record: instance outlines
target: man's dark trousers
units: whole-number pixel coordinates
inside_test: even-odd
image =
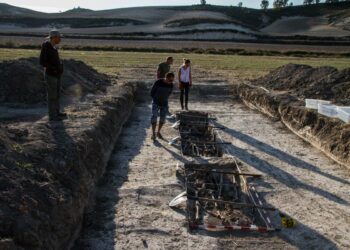
[[[47,86],[47,94],[48,108],[49,118],[50,120],[58,118],[60,109],[60,97],[61,85],[61,81],[60,77],[56,77],[45,74],[45,78]]]

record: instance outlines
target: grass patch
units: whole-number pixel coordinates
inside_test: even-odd
[[[18,162],[17,160],[16,165],[17,167],[25,170],[33,170],[33,165],[32,163]]]
[[[64,27],[79,28],[91,28],[104,27],[123,26],[128,24],[139,25],[147,23],[137,20],[131,19],[109,18],[43,18],[21,17],[0,17],[0,24],[14,24],[23,27],[34,28],[43,27],[47,27],[45,26],[60,28]]]
[[[288,51],[266,50],[257,50],[235,49],[222,49],[210,48],[206,49],[196,48],[168,49],[170,48],[133,48],[113,46],[82,46],[78,45],[72,46],[68,45],[64,45],[60,48],[63,50],[76,51],[97,51],[112,52],[116,51],[120,52],[124,52],[165,53],[179,53],[202,54],[227,55],[264,56],[271,56],[314,57],[324,57],[322,58],[331,57],[341,58],[344,57],[350,57],[350,53],[340,53],[308,51]],[[39,50],[41,46],[37,44],[35,45],[18,45],[11,41],[9,41],[2,44],[0,44],[0,48],[19,49],[37,49]]]
[[[332,66],[340,70],[350,67],[350,58],[342,58],[330,57],[326,58],[318,57],[304,57],[300,58],[296,57],[274,56],[223,55],[209,54],[181,53],[172,54],[168,53],[131,52],[105,51],[61,51],[61,57],[64,59],[74,59],[81,60],[103,73],[112,74],[130,68],[144,68],[155,69],[157,65],[169,55],[174,56],[175,62],[173,69],[177,68],[182,62],[183,57],[190,58],[193,62],[193,70],[196,70],[196,67],[206,70],[210,70],[219,71],[224,74],[245,78],[253,78],[261,76],[273,69],[289,63],[306,64],[314,67],[327,66]],[[16,59],[26,57],[38,57],[40,50],[10,49],[0,49],[0,56],[1,60],[5,60]],[[138,78],[142,79],[142,75]]]
[[[22,154],[24,152],[23,147],[22,145],[18,144],[14,144],[12,147],[14,151],[20,154]]]

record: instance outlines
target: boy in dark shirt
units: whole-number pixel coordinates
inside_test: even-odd
[[[58,51],[57,46],[61,41],[61,36],[60,32],[56,30],[51,30],[48,38],[49,40],[43,43],[40,55],[40,63],[44,68],[45,80],[47,85],[48,99],[48,105],[49,121],[57,121],[61,120],[66,117],[66,114],[60,112],[60,102],[61,80],[61,76],[63,72],[63,66],[60,60]]]
[[[151,96],[153,100],[152,107],[152,115],[151,119],[152,127],[152,140],[156,140],[156,137],[163,139],[163,138],[160,132],[165,122],[166,115],[167,111],[168,103],[169,96],[171,95],[173,88],[173,82],[175,77],[173,73],[167,73],[165,79],[160,79],[155,82],[152,88],[151,92]],[[157,122],[158,116],[160,117],[159,122],[157,135],[156,132]]]
[[[164,79],[166,75],[166,74],[170,72],[171,66],[172,65],[174,61],[173,57],[169,56],[170,57],[167,57],[165,62],[161,63],[158,65],[157,74],[157,79]],[[169,111],[169,107],[167,107],[166,115],[168,116],[172,116],[172,115]]]

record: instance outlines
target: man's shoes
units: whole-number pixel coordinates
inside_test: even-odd
[[[187,112],[189,110],[187,106],[186,105],[185,109]]]
[[[160,132],[158,132],[157,135],[158,138],[162,140],[164,139]]]
[[[49,118],[50,123],[51,122],[56,122],[64,120],[63,119],[59,117],[51,117],[53,118]]]
[[[49,121],[62,121],[66,119],[67,119],[67,114],[65,113],[60,113],[62,112],[58,113],[56,116],[50,117],[49,116]]]
[[[154,134],[152,134],[151,139],[154,141],[156,141],[156,135]]]

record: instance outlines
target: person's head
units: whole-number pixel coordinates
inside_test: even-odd
[[[48,37],[51,43],[55,44],[53,45],[58,45],[61,41],[62,36],[60,32],[57,30],[51,30],[49,34],[49,37]]]
[[[175,77],[174,73],[170,72],[168,73],[167,73],[165,77],[165,81],[168,83],[173,83],[173,82],[175,78]]]
[[[192,62],[188,59],[183,59],[184,63],[184,64],[186,67],[190,67],[191,63]]]
[[[167,57],[166,62],[167,64],[172,65],[173,63],[173,57]]]

